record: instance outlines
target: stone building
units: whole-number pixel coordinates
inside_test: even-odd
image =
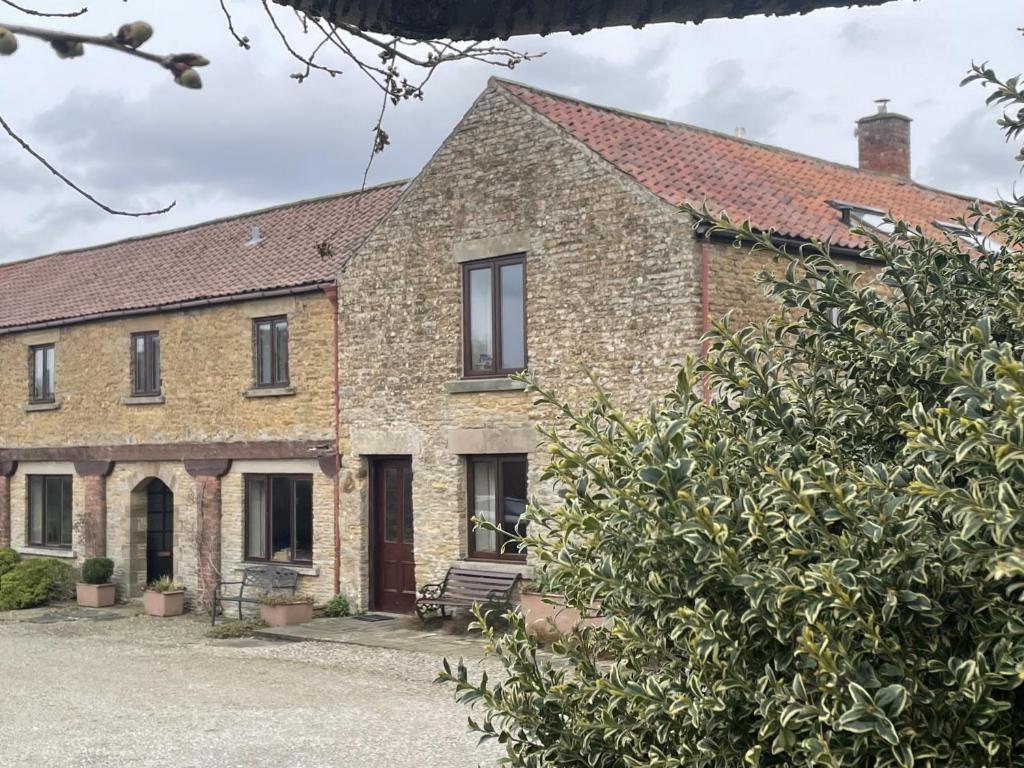
[[[335,274],[339,263],[395,203],[400,183],[363,192],[303,202],[161,234],[0,266],[0,547],[11,545],[24,555],[43,555],[77,561],[87,556],[110,555],[125,596],[136,596],[154,576],[173,575],[201,598],[215,578],[233,579],[242,560],[287,561],[301,570],[304,588],[324,600],[334,592],[334,517],[336,465],[334,404]],[[334,253],[318,253],[318,243],[330,240]]]
[[[694,232],[678,205],[702,200],[793,245],[831,237],[833,256],[870,273],[855,223],[886,231],[885,211],[931,227],[964,214],[968,199],[920,186],[910,179],[910,120],[885,110],[860,122],[861,168],[852,168],[686,125],[601,107],[494,79],[414,181],[287,206],[150,237],[0,266],[0,540],[25,554],[76,558],[105,552],[114,559],[125,595],[133,596],[155,575],[170,572],[201,596],[215,578],[235,576],[244,562],[287,562],[303,574],[302,589],[322,600],[342,590],[358,608],[409,611],[418,586],[438,580],[452,563],[530,574],[528,555],[504,546],[528,498],[553,498],[540,478],[545,458],[534,427],[548,417],[508,374],[525,369],[573,402],[589,397],[591,371],[624,410],[637,412],[671,385],[676,365],[686,353],[697,353],[710,318],[732,312],[738,322],[763,317],[773,309],[752,278],[770,262]],[[497,521],[506,533],[473,530],[473,516]]]
[[[675,365],[688,353],[697,353],[709,318],[732,312],[736,322],[766,317],[772,309],[753,277],[772,263],[732,247],[730,240],[700,238],[677,206],[686,201],[728,211],[734,220],[748,219],[789,245],[831,237],[833,256],[866,273],[876,267],[860,258],[866,241],[849,230],[857,223],[887,231],[886,211],[927,226],[963,215],[969,200],[920,186],[910,179],[909,119],[886,111],[862,121],[860,170],[702,129],[596,106],[509,82],[494,79],[386,217],[344,266],[339,278],[341,444],[344,480],[341,501],[342,582],[359,605],[408,611],[416,586],[440,580],[450,565],[531,573],[528,555],[502,545],[503,535],[472,528],[471,517],[489,519],[511,533],[528,498],[551,499],[554,492],[540,481],[546,453],[534,428],[540,419],[551,419],[507,373],[526,368],[568,400],[578,402],[592,394],[585,370],[591,371],[622,409],[635,414],[672,385]]]

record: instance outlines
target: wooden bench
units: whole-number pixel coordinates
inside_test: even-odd
[[[298,571],[283,566],[267,565],[265,566],[249,566],[244,569],[242,579],[238,581],[219,581],[214,591],[211,603],[211,625],[215,625],[218,607],[227,602],[238,603],[238,617],[240,621],[243,617],[242,610],[243,604],[257,604],[265,596],[278,591],[290,591],[294,596],[298,582]],[[224,595],[225,586],[238,586],[237,595]]]
[[[448,571],[442,583],[428,584],[421,588],[416,603],[417,614],[422,621],[426,612],[439,609],[442,617],[446,617],[446,608],[470,608],[478,604],[483,607],[511,605],[513,588],[521,578],[521,574],[486,571],[452,566]]]

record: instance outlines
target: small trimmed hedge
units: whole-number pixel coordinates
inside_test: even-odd
[[[14,568],[18,561],[17,553],[12,548],[0,549],[0,578],[2,576]]]
[[[85,584],[95,585],[106,584],[110,584],[114,569],[114,564],[111,559],[103,557],[86,559],[83,563],[81,570],[81,582]]]
[[[45,605],[51,602],[68,598],[71,594],[72,578],[72,570],[70,566],[58,560],[47,558],[34,558],[20,561],[0,578],[0,610],[12,610]]]

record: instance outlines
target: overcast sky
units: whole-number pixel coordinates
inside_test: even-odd
[[[242,51],[228,34],[217,0],[181,0],[158,4],[136,0],[93,0],[83,19],[28,21],[10,8],[0,11],[0,22],[64,26],[98,34],[140,17],[152,22],[157,32],[145,48],[158,53],[198,50],[210,59],[201,92],[180,88],[158,67],[111,52],[91,49],[82,60],[58,61],[45,45],[25,39],[16,55],[0,60],[0,109],[12,127],[80,183],[112,206],[138,209],[178,201],[172,213],[141,220],[110,216],[78,197],[0,134],[0,262],[175,227],[247,210],[359,187],[368,155],[378,102],[372,86],[348,65],[344,78],[313,77],[300,85],[289,77],[299,66],[287,56],[257,1],[229,0],[239,30],[253,39],[253,50]],[[385,119],[393,144],[375,163],[369,183],[415,176],[495,73],[588,100],[731,132],[742,125],[750,138],[855,165],[854,120],[875,111],[874,98],[891,98],[890,109],[913,116],[913,174],[920,182],[982,197],[1011,193],[1017,178],[1013,147],[1005,144],[978,86],[958,87],[972,60],[987,60],[1006,77],[1024,70],[1024,11],[1019,0],[898,0],[879,7],[820,11],[798,17],[711,21],[698,26],[667,25],[513,40],[514,48],[548,54],[510,73],[469,61],[438,70],[423,103],[402,104]],[[49,10],[78,8],[82,0],[46,0]]]

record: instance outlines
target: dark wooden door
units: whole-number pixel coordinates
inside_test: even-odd
[[[153,479],[147,489],[147,548],[146,553],[148,582],[166,576],[173,577],[173,495],[169,488],[159,480]]]
[[[411,461],[407,459],[377,460],[374,466],[374,560],[373,574],[374,609],[392,612],[411,612],[415,609],[416,589],[414,562],[414,524],[412,498],[412,474]]]

